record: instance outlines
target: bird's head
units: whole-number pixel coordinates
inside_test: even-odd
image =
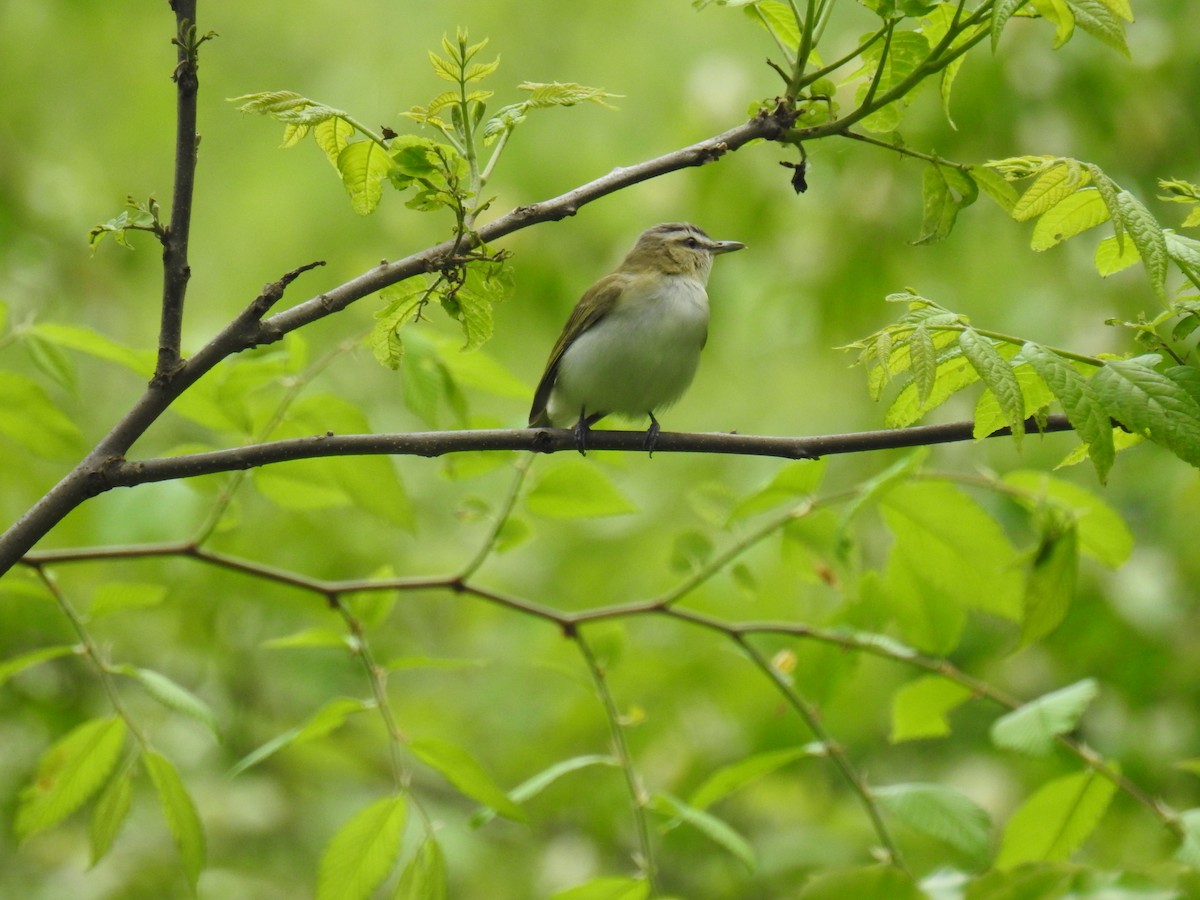
[[[691,276],[703,281],[707,279],[715,255],[743,249],[745,244],[735,241],[720,241],[710,238],[704,231],[693,225],[685,223],[665,223],[654,226],[642,233],[621,267],[622,271],[643,272],[658,272],[664,274]]]

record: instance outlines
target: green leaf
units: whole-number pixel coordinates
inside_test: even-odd
[[[1020,196],[1016,188],[1000,174],[985,166],[970,166],[969,174],[979,188],[990,197],[1007,213],[1011,214]]]
[[[210,707],[194,694],[160,673],[152,670],[125,665],[113,667],[114,671],[138,681],[150,696],[170,709],[190,717],[209,728],[219,740],[220,735],[215,716]]]
[[[27,377],[11,372],[0,371],[0,433],[35,455],[55,459],[73,459],[79,456],[83,441],[82,434],[75,422],[57,407],[38,383]]]
[[[48,661],[77,653],[76,646],[58,645],[27,652],[0,662],[0,687],[16,675],[32,667]]]
[[[801,35],[801,29],[791,8],[786,4],[777,0],[760,0],[760,2],[748,3],[744,8],[746,14],[759,23],[778,39],[781,43],[794,51],[798,49]]]
[[[1094,379],[1086,379],[1066,360],[1036,344],[1026,342],[1021,351],[1021,357],[1029,363],[1057,398],[1071,424],[1085,444],[1101,482],[1105,481],[1115,458],[1109,409],[1102,399]]]
[[[123,583],[111,582],[99,586],[92,595],[88,610],[89,619],[95,620],[120,611],[147,609],[161,604],[167,596],[167,586],[163,584],[149,583]]]
[[[376,320],[368,341],[376,360],[394,371],[399,368],[403,354],[403,345],[399,333],[401,328],[415,319],[427,301],[428,291],[424,277],[418,276],[403,280],[380,291],[378,296],[387,304],[374,314]]]
[[[355,698],[338,697],[324,705],[302,725],[278,735],[260,746],[237,762],[230,770],[229,776],[233,777],[268,758],[284,748],[325,737],[342,726],[351,715],[374,708],[372,704]]]
[[[1074,32],[1075,21],[1074,16],[1066,0],[1031,0],[1032,5],[1043,18],[1055,26],[1055,36],[1052,47],[1058,49],[1070,40]]]
[[[982,865],[989,855],[989,838],[991,822],[987,813],[973,801],[955,789],[935,784],[911,783],[872,788],[871,793],[883,809],[912,829],[956,848],[969,856],[974,863]]]
[[[338,163],[341,153],[350,143],[350,137],[356,133],[356,128],[344,118],[335,116],[324,120],[316,125],[313,129],[314,140],[334,168],[338,170]]]
[[[1028,509],[1035,509],[1042,504],[1051,503],[1069,512],[1077,523],[1080,550],[1111,568],[1116,568],[1128,560],[1133,548],[1133,536],[1121,515],[1102,499],[1084,488],[1040,471],[1015,471],[1004,476],[1003,482],[1029,494],[1029,499],[1018,498]]]
[[[151,351],[135,351],[85,327],[48,323],[33,325],[29,332],[62,347],[85,353],[96,358],[121,365],[143,378],[148,378],[152,375],[155,364],[155,354]]]
[[[204,831],[193,801],[172,763],[164,757],[154,752],[145,752],[144,761],[159,799],[165,818],[179,850],[185,871],[194,891],[205,864],[206,846]]]
[[[547,83],[525,82],[518,85],[518,89],[531,93],[525,103],[529,109],[556,106],[572,106],[581,102],[591,102],[609,109],[615,108],[606,101],[623,96],[600,89],[574,83]]]
[[[962,685],[936,675],[928,675],[916,679],[904,685],[896,691],[892,701],[890,742],[895,743],[910,740],[942,737],[951,733],[950,725],[946,718],[947,714],[971,698],[972,692]]]
[[[1092,770],[1058,778],[1045,784],[1014,813],[1005,827],[1000,849],[994,864],[997,869],[1009,870],[1024,863],[1065,860],[1085,841],[1099,823],[1115,790],[1113,783]]]
[[[1126,427],[1165,447],[1190,464],[1200,467],[1200,406],[1185,388],[1152,367],[1159,360],[1155,355],[1124,360],[1108,360],[1092,379],[1096,394],[1106,410]]]
[[[691,807],[679,799],[668,794],[661,793],[655,795],[651,801],[652,808],[665,815],[674,817],[691,826],[737,858],[745,865],[747,869],[753,871],[757,865],[754,853],[746,839],[725,822],[717,817],[705,811]]]
[[[849,869],[830,869],[813,876],[799,893],[798,900],[872,900],[927,900],[928,895],[920,890],[909,874],[892,865],[876,865]]]
[[[399,857],[407,810],[403,796],[396,795],[381,798],[355,814],[330,840],[323,853],[319,866],[316,895],[317,900],[363,900],[370,897],[381,882],[385,879]]]
[[[608,478],[596,467],[583,461],[572,461],[547,470],[526,496],[525,502],[529,512],[545,518],[556,519],[593,518],[626,515],[637,511],[637,507],[621,494]]]
[[[347,144],[338,155],[336,165],[348,194],[354,211],[360,215],[367,215],[374,211],[381,199],[383,182],[394,168],[394,164],[387,150],[371,140],[363,140]]]
[[[728,515],[727,524],[732,524],[786,503],[797,503],[803,498],[810,496],[820,487],[826,468],[825,458],[813,460],[802,460],[788,464],[781,468],[767,485],[741,500]]]
[[[1126,40],[1124,24],[1103,0],[1066,0],[1077,25],[1090,34],[1128,58],[1130,54]]]
[[[58,345],[47,340],[30,331],[25,331],[22,335],[22,344],[37,368],[62,388],[72,393],[76,393],[78,378],[74,362]]]
[[[908,384],[901,390],[885,414],[885,424],[891,428],[904,428],[921,419],[925,414],[941,405],[954,394],[978,381],[979,375],[963,355],[956,341],[954,347],[943,352],[937,362],[935,380],[925,401],[920,401],[918,387],[915,381]]]
[[[393,900],[445,900],[448,896],[448,877],[443,853],[439,843],[430,836],[422,843],[414,857],[405,868],[401,876],[395,892],[392,896]]]
[[[909,342],[913,383],[916,388],[918,403],[922,404],[929,398],[935,382],[938,363],[936,349],[929,331],[924,326],[919,326],[913,330]]]
[[[617,877],[601,877],[556,893],[550,900],[649,900],[651,893],[651,886],[645,879]]]
[[[1094,679],[1088,678],[1069,686],[1047,694],[1025,704],[995,721],[990,732],[993,743],[998,747],[1034,756],[1044,756],[1053,749],[1055,738],[1076,728],[1081,717],[1098,692],[1098,686]]]
[[[89,833],[91,853],[90,858],[90,866],[95,866],[109,851],[130,810],[132,801],[132,770],[130,769],[111,779],[96,801],[89,827]]]
[[[523,803],[536,796],[561,777],[583,768],[595,765],[619,766],[619,762],[611,756],[597,755],[585,755],[564,760],[554,764],[523,782],[508,793],[509,798],[517,803]],[[495,810],[488,808],[475,813],[471,818],[472,827],[477,827],[492,820],[496,814]]]
[[[1104,222],[1110,218],[1109,210],[1100,192],[1095,187],[1087,187],[1070,195],[1040,216],[1033,231],[1031,246],[1034,251],[1043,251]]]
[[[1098,272],[1102,277],[1106,277],[1129,267],[1140,261],[1141,257],[1137,248],[1132,240],[1122,240],[1113,235],[1102,240],[1097,246],[1094,257],[1094,264]]]
[[[1015,360],[1010,363],[1022,397],[1024,418],[1035,415],[1055,402],[1055,396],[1034,369],[1020,360]],[[995,394],[990,390],[985,390],[980,395],[975,405],[973,435],[976,440],[980,440],[1009,425],[1008,414],[1002,410]],[[1005,344],[997,348],[1003,358],[1008,358],[1020,350],[1016,346]]]
[[[349,646],[345,633],[323,628],[314,627],[306,629],[287,635],[262,641],[260,646],[266,649],[281,649],[327,647],[334,647],[345,649]]]
[[[125,721],[117,716],[87,720],[79,725],[45,751],[41,757],[33,781],[21,790],[13,828],[18,842],[56,825],[89,799],[107,780],[115,765],[124,744],[126,729]]]
[[[462,794],[494,810],[499,814],[514,821],[523,822],[528,819],[521,807],[499,788],[478,762],[466,751],[451,743],[436,739],[424,739],[411,742],[408,747],[417,758],[440,773]]]
[[[1065,617],[1074,598],[1079,566],[1078,534],[1074,517],[1060,514],[1045,515],[1038,544],[1030,564],[1023,605],[1024,610],[1020,646],[1024,647],[1048,635],[1058,627]]]
[[[864,77],[857,88],[856,102],[860,104],[864,102],[877,68],[883,67],[878,80],[875,97],[882,96],[910,76],[929,54],[930,46],[925,35],[912,31],[895,31],[891,37],[887,55],[883,57],[883,41],[876,41],[863,53]],[[862,119],[862,128],[874,133],[886,133],[895,131],[899,125],[906,109],[916,94],[915,89]]]
[[[1139,200],[1127,191],[1120,191],[1117,196],[1122,225],[1128,233],[1140,255],[1152,285],[1160,298],[1165,297],[1169,256],[1163,230],[1151,213]]]
[[[895,540],[883,576],[893,605],[891,610],[901,624],[906,640],[933,652],[946,652],[957,644],[967,609],[971,607],[1017,621],[1022,586],[1016,553],[1000,525],[964,492],[945,482],[904,483],[891,489],[881,500],[881,512]]]
[[[959,211],[975,202],[979,193],[976,184],[968,175],[953,167],[935,164],[926,165],[923,176],[923,207],[921,236],[912,243],[916,245],[930,244],[941,240],[947,236],[952,229]]]
[[[828,751],[822,743],[810,743],[799,747],[793,747],[752,755],[720,768],[707,777],[688,799],[687,804],[693,809],[704,810],[716,802],[772,773],[798,759],[826,756]]]
[[[1024,434],[1025,400],[1015,372],[1009,362],[1000,354],[992,340],[981,336],[975,330],[967,327],[959,335],[959,344],[965,356],[995,398],[1004,416],[1005,423],[1011,428],[1014,441],[1019,445]]]
[[[999,0],[992,9],[991,26],[991,42],[993,53],[996,49],[1003,29],[1015,11],[1027,2],[1027,0]]]
[[[1016,221],[1027,221],[1047,212],[1085,185],[1088,179],[1087,174],[1072,161],[1062,160],[1044,170],[1025,191],[1012,209],[1011,214]]]

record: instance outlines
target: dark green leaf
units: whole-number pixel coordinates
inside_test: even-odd
[[[920,889],[909,874],[892,865],[875,865],[850,869],[831,869],[812,876],[798,896],[798,900],[879,900],[927,900],[928,895]]]
[[[1074,598],[1078,569],[1078,535],[1075,518],[1059,513],[1044,516],[1039,542],[1031,560],[1023,604],[1024,611],[1020,643],[1022,647],[1039,640],[1055,630],[1064,619]]]
[[[1020,356],[1030,363],[1058,400],[1071,424],[1086,445],[1101,482],[1105,481],[1115,457],[1109,407],[1101,399],[1098,388],[1093,379],[1085,379],[1069,362],[1036,344],[1026,342]]]
[[[1096,394],[1106,410],[1126,427],[1166,447],[1182,459],[1195,466],[1200,466],[1200,404],[1179,384],[1154,368],[1158,357],[1151,356],[1122,360],[1107,360],[1102,368],[1092,379]]]
[[[1008,360],[1003,357],[990,339],[981,336],[968,326],[959,335],[959,343],[964,355],[996,399],[1005,419],[1005,423],[1011,428],[1014,441],[1019,445],[1024,433],[1025,399],[1015,372]]]
[[[1152,285],[1159,296],[1164,298],[1166,290],[1166,279],[1169,256],[1162,228],[1146,207],[1135,197],[1127,191],[1121,191],[1117,196],[1117,202],[1120,209],[1122,226],[1128,233],[1140,255]]]
[[[712,814],[690,806],[679,799],[668,794],[657,794],[651,799],[652,807],[662,814],[676,818],[689,825],[701,833],[739,859],[752,872],[757,865],[754,853],[746,839],[725,822]]]

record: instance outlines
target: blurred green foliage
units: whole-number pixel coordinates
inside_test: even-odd
[[[137,456],[179,452],[263,433],[280,399],[315,359],[321,371],[303,386],[293,432],[520,426],[545,354],[574,300],[651,223],[686,219],[750,247],[714,269],[712,331],[695,385],[663,419],[666,429],[807,435],[879,427],[883,417],[841,347],[889,322],[884,296],[909,289],[945,303],[979,325],[1090,354],[1133,350],[1129,332],[1104,325],[1156,307],[1154,289],[1137,267],[1098,279],[1087,236],[1035,254],[1029,229],[986,201],[962,211],[947,239],[923,246],[922,162],[833,138],[809,145],[808,193],[792,193],[789,149],[758,143],[711,165],[646,182],[504,241],[516,280],[483,356],[454,361],[458,325],[432,312],[397,371],[378,365],[364,341],[378,304],[368,300],[289,339],[221,366],[136,446]],[[328,263],[290,287],[292,303],[450,235],[453,215],[418,215],[394,202],[360,218],[314,146],[280,151],[278,130],[225,102],[258,90],[296,90],[379,127],[443,90],[426,54],[464,25],[502,57],[497,84],[580,82],[623,95],[615,112],[589,103],[522,123],[489,184],[494,215],[727,129],[780,90],[770,38],[738,11],[676,1],[621,5],[546,1],[401,4],[365,0],[346,5],[202,4],[199,25],[220,35],[201,50],[200,151],[184,350],[198,348],[269,281],[315,258]],[[191,793],[208,841],[201,897],[308,896],[332,834],[369,806],[396,830],[405,819],[386,803],[392,765],[380,717],[335,707],[336,735],[293,743],[231,779],[239,760],[342,699],[371,697],[340,620],[321,597],[192,559],[168,557],[55,566],[55,579],[112,658],[133,668],[120,696]],[[0,6],[0,294],[13,328],[83,325],[139,351],[155,345],[162,266],[151,234],[89,254],[88,231],[134,202],[169,201],[174,97],[170,11],[53,1]],[[681,897],[798,896],[809,873],[863,865],[876,838],[859,804],[821,753],[798,753],[814,736],[728,640],[674,620],[646,617],[590,626],[587,635],[625,726],[629,752],[651,793],[693,799],[715,774],[753,758],[762,769],[709,809],[746,839],[758,862],[751,872],[707,822],[677,823],[678,807],[661,798],[655,840],[667,890]],[[1121,453],[1103,490],[1087,465],[1055,473],[1117,509],[1135,538],[1127,562],[1086,551],[1061,625],[1014,653],[1021,638],[996,596],[977,596],[952,655],[957,667],[1023,700],[1094,677],[1099,695],[1065,723],[1146,792],[1181,810],[1200,806],[1198,558],[1188,523],[1200,498],[1194,470],[1149,443]],[[1148,202],[1162,177],[1200,181],[1196,3],[1138,4],[1127,58],[1082,36],[1055,51],[1047,23],[1014,19],[991,55],[983,43],[956,74],[948,122],[932,85],[915,97],[901,129],[910,148],[966,164],[1034,154],[1089,160]],[[436,589],[348,597],[377,661],[392,668],[389,699],[407,737],[466,748],[494,782],[508,789],[564,760],[611,754],[607,721],[586,666],[557,628],[480,599]],[[554,506],[579,459],[535,459],[529,491],[477,576],[491,590],[571,611],[659,596],[751,530],[746,498],[774,481],[785,497],[805,492],[785,462],[743,458],[595,454],[603,518],[577,518]],[[483,543],[514,476],[510,462],[479,454],[456,458],[297,463],[256,472],[211,527],[210,549],[324,579],[436,575],[461,569]],[[996,707],[942,698],[948,737],[896,742],[891,694],[918,676],[909,667],[831,644],[778,637],[761,643],[871,784],[894,786],[885,804],[915,874],[946,865],[971,872],[987,854],[977,838],[940,842],[929,818],[960,801],[912,785],[954,788],[1001,824],[1037,789],[1070,790],[1080,763],[1065,754],[1020,758],[988,745]],[[687,608],[732,619],[778,619],[870,629],[885,620],[872,589],[927,596],[887,534],[888,519],[946,503],[997,522],[991,563],[1023,566],[1040,522],[1017,496],[911,484],[911,505],[865,513],[849,532],[830,509],[796,521],[687,597]],[[561,774],[525,805],[529,826],[499,818],[468,828],[475,806],[427,767],[412,786],[438,828],[453,897],[543,897],[592,877],[630,875],[634,830],[620,768],[599,761]],[[5,443],[0,512],[12,522],[124,413],[144,385],[145,356],[110,361],[63,351],[62,335],[0,346],[9,397],[51,399],[40,447]],[[188,877],[144,776],[110,852],[90,871],[87,814],[27,839],[0,831],[0,893],[33,898],[186,896]],[[0,694],[0,797],[9,823],[47,748],[112,710],[91,668],[65,652],[6,681]],[[1028,897],[1111,889],[1135,891],[1157,879],[1187,893],[1170,833],[1120,791],[1070,869],[1031,874]],[[77,510],[40,545],[47,548],[187,539],[205,526],[228,476],[106,493]],[[0,581],[0,661],[78,641],[37,579],[17,569]],[[1026,486],[1072,451],[1069,435],[936,448],[924,465],[967,477],[994,470]],[[822,489],[833,495],[879,475],[900,453],[829,459]],[[890,869],[828,874],[806,897],[865,890],[904,891]],[[841,4],[824,40],[846,50],[874,25],[873,4]],[[851,597],[828,562],[846,548],[882,572]],[[445,376],[463,393],[440,407],[420,385]],[[917,522],[901,546],[915,559],[925,552]],[[187,698],[212,711],[222,739],[215,738]],[[982,571],[973,582],[981,595],[1007,571]],[[154,787],[169,795],[172,776],[155,764]],[[947,419],[972,412],[964,399],[938,412]],[[420,843],[410,808],[407,853]],[[155,694],[141,670],[166,674]]]

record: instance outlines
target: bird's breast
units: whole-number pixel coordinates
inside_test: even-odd
[[[703,284],[689,277],[660,276],[633,276],[608,314],[576,339],[564,353],[560,362],[556,392],[564,413],[577,415],[579,409],[639,416],[674,402],[692,382],[706,337],[709,317],[708,300]]]

